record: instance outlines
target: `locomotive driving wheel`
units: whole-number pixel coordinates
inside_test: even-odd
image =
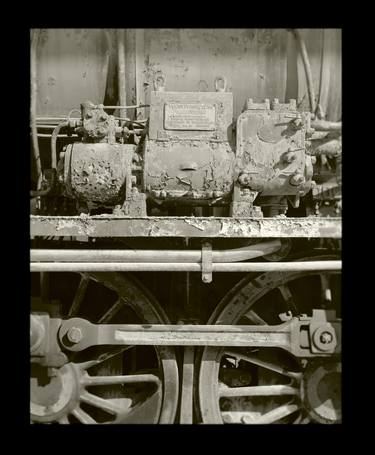
[[[341,359],[336,357],[316,358],[309,360],[296,358],[290,353],[280,348],[246,348],[230,347],[224,348],[206,347],[201,354],[197,390],[197,399],[198,409],[202,422],[211,424],[226,423],[258,424],[341,423]],[[332,309],[340,318],[340,272],[270,272],[258,276],[254,279],[247,277],[238,283],[223,299],[209,320],[207,324],[247,324],[276,325],[294,316],[304,314],[311,315],[313,308]],[[319,260],[338,259],[330,256],[313,257],[305,260]]]
[[[31,398],[30,409],[31,423],[51,423],[68,424],[73,423],[96,424],[147,423],[174,423],[178,399],[178,372],[175,352],[172,347],[132,346],[113,347],[107,346],[95,346],[78,353],[68,355],[67,362],[59,368],[50,368],[33,362],[31,366],[30,394]],[[167,324],[168,320],[163,310],[148,292],[135,278],[116,273],[86,273],[81,275],[75,274],[50,274],[52,290],[52,283],[60,287],[59,291],[61,314],[62,319],[74,317],[86,318],[96,323],[142,323]],[[77,287],[71,292],[74,280]]]

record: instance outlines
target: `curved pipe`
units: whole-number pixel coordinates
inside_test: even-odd
[[[69,122],[63,122],[56,126],[56,127],[53,131],[51,137],[51,168],[56,170],[57,166],[57,159],[56,146],[57,138],[61,129],[62,128],[69,125]]]
[[[201,250],[67,250],[35,249],[31,251],[31,260],[37,262],[48,262],[52,261],[71,262],[101,262],[105,263],[118,262],[141,263],[200,263],[202,259],[202,254]],[[281,246],[281,241],[277,239],[274,240],[240,248],[228,250],[212,250],[212,261],[216,263],[235,262],[243,261],[270,254],[280,250]]]
[[[298,29],[291,29],[294,36],[299,46],[300,51],[302,60],[304,67],[306,78],[310,107],[312,113],[315,113],[316,110],[315,95],[311,67],[305,43]]]

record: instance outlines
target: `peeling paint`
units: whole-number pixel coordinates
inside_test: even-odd
[[[233,238],[341,238],[341,218],[308,217],[303,219],[297,218],[229,218],[173,217],[116,217],[108,215],[71,217],[37,216],[31,216],[30,236],[42,236],[51,235],[70,236],[85,235],[93,237],[152,237]]]

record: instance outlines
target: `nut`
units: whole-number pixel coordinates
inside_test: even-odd
[[[76,344],[77,343],[78,343],[82,340],[83,336],[81,329],[78,327],[72,327],[68,330],[67,335],[67,337],[69,341]]]
[[[321,343],[326,344],[332,343],[333,339],[333,337],[332,333],[328,332],[323,332],[320,337],[320,339]]]

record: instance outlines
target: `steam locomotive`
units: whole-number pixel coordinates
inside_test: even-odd
[[[31,129],[35,162],[40,164],[39,129],[51,129],[44,157],[45,167],[38,166],[35,186],[31,191],[31,313],[30,318],[31,388],[30,423],[88,424],[177,423],[228,423],[241,424],[280,423],[341,423],[341,327],[340,290],[341,245],[341,122],[326,120],[318,108],[302,110],[294,98],[285,103],[276,98],[259,101],[247,97],[242,112],[234,116],[234,96],[224,75],[215,77],[212,91],[167,90],[167,75],[160,71],[154,72],[148,104],[121,105],[121,95],[116,106],[83,100],[63,117],[36,117],[36,91],[32,91]],[[125,87],[124,46],[122,31],[117,38],[119,87]],[[34,30],[31,46],[35,65],[37,48],[42,31]],[[127,116],[127,112],[148,108],[148,116]],[[304,49],[300,31],[293,31],[295,41]],[[36,73],[31,73],[34,88],[38,86]]]

